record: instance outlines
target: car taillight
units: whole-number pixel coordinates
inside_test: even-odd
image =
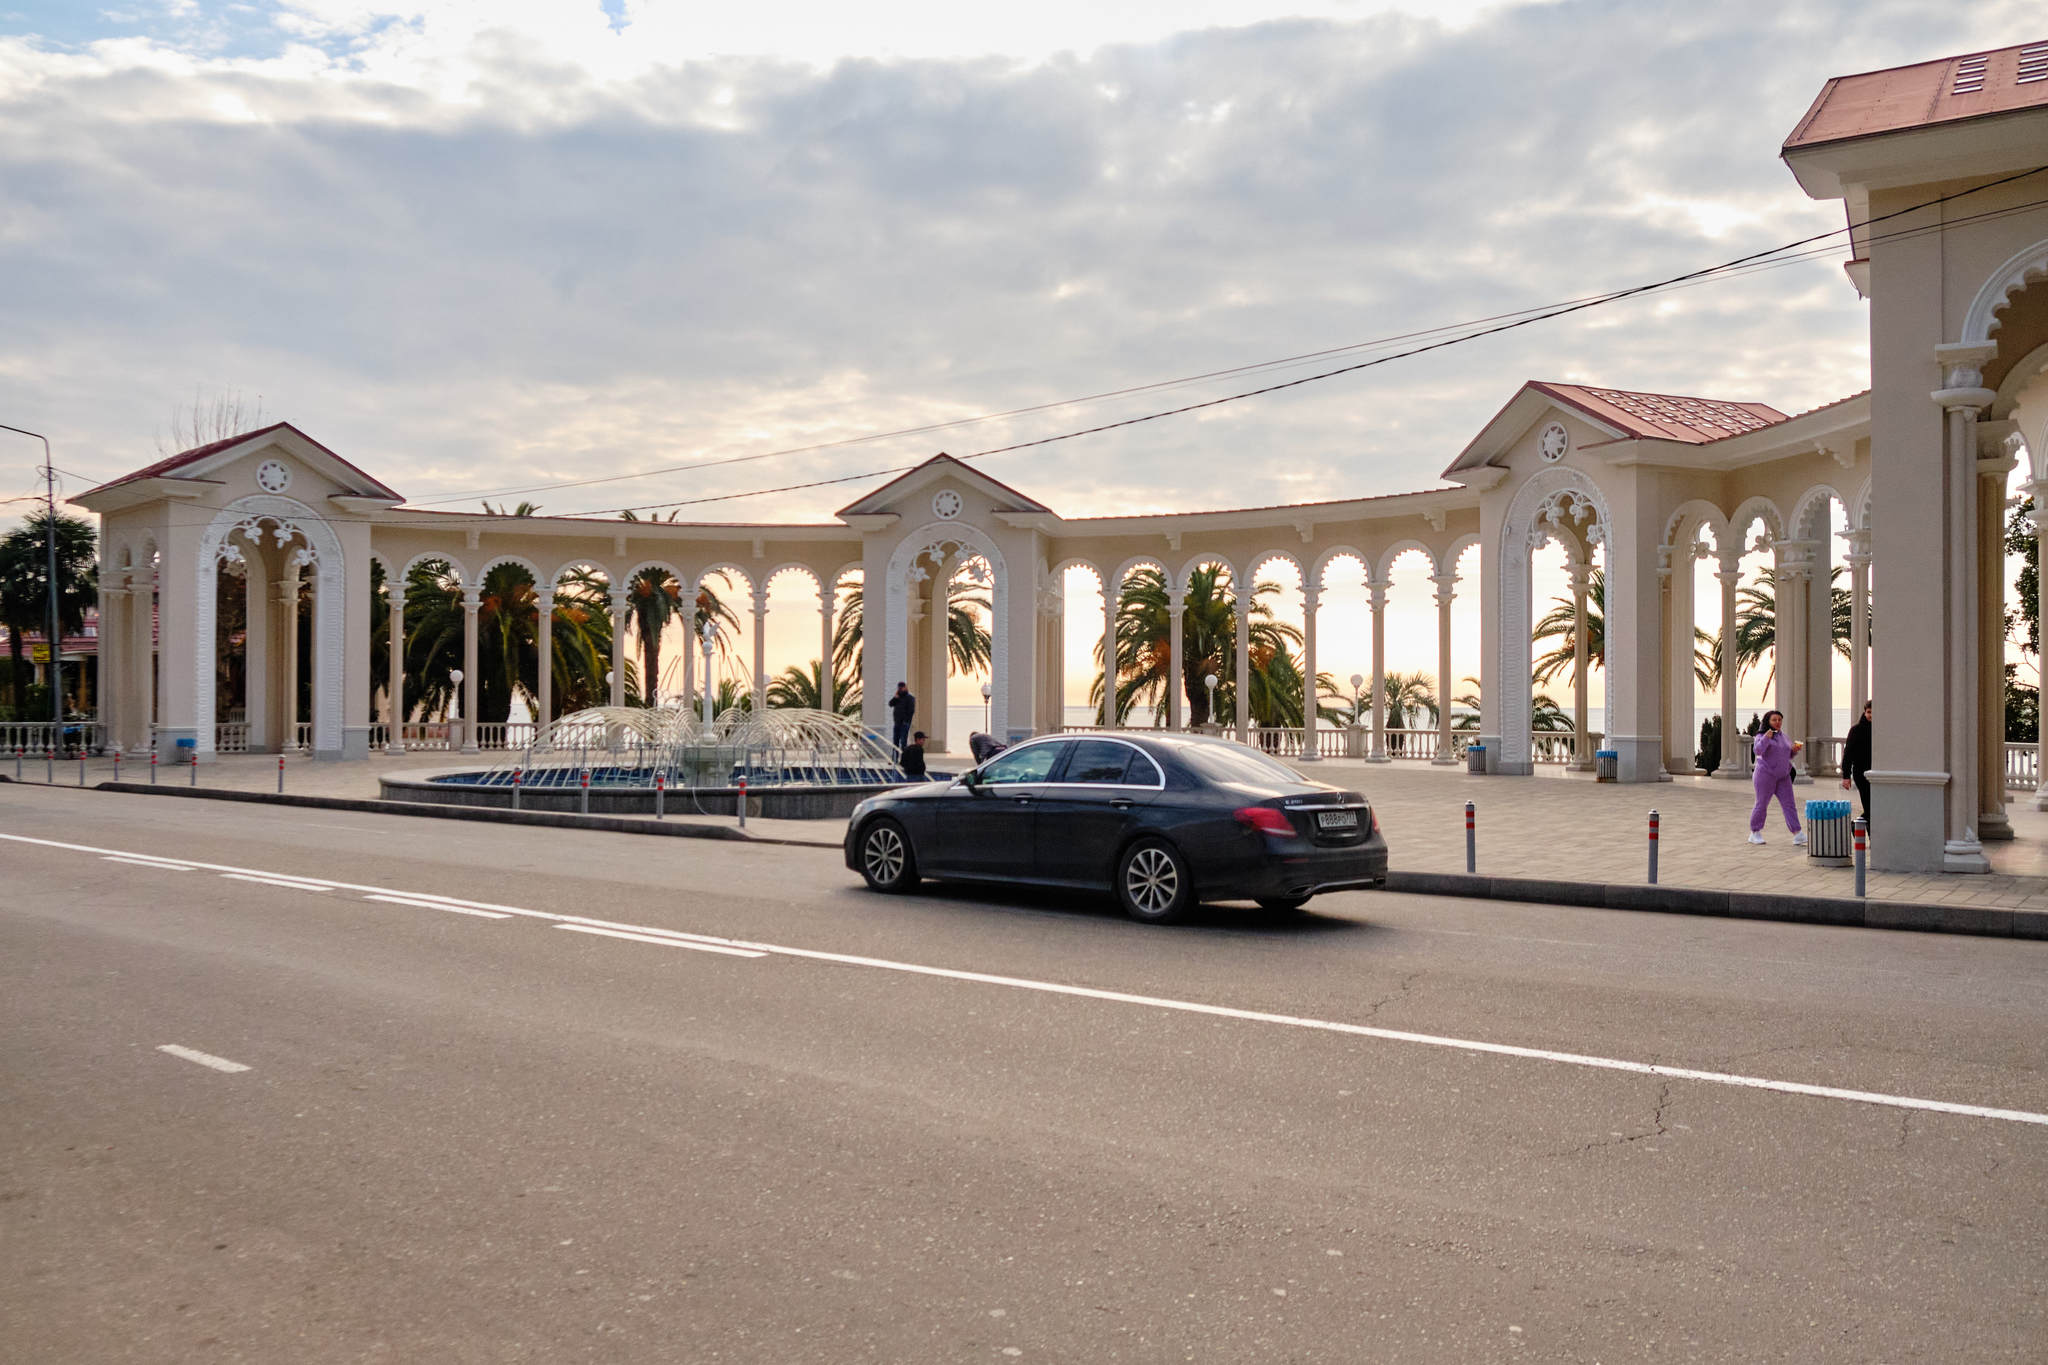
[[[1377,820],[1376,811],[1368,806],[1367,812],[1368,822],[1368,836],[1379,833],[1380,827]]]
[[[1240,823],[1265,833],[1291,836],[1296,833],[1293,825],[1280,810],[1267,806],[1254,806],[1238,809],[1233,817]]]

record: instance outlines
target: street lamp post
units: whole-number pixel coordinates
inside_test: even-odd
[[[461,669],[450,669],[449,677],[454,690],[450,700],[454,715],[464,725],[470,724],[469,719],[461,710],[461,686],[465,675]],[[464,747],[455,743],[455,733],[452,729],[449,738],[451,751]]]
[[[49,652],[53,730],[52,745],[61,743],[63,736],[61,649],[58,585],[56,567],[56,529],[54,498],[54,474],[48,438],[39,433],[0,424],[0,429],[32,437],[40,441],[45,449],[45,463],[42,471],[46,481],[46,538],[48,609],[47,639]]]
[[[985,713],[984,724],[984,734],[988,731],[991,722],[992,700],[992,683],[985,682],[980,685],[980,693],[984,702]]]
[[[710,733],[714,724],[713,707],[712,658],[719,631],[717,621],[707,619],[703,624],[700,631],[704,665],[703,672],[704,690],[702,704],[702,718],[705,731]]]
[[[1360,723],[1360,718],[1362,706],[1361,691],[1365,680],[1362,674],[1354,673],[1349,679],[1354,695],[1354,708],[1352,724],[1355,726]]]
[[[1204,679],[1209,698],[1208,715],[1208,724],[1212,729],[1218,726],[1215,693],[1220,680],[1216,673],[1210,672]]]

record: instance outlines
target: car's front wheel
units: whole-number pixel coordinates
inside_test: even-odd
[[[1195,903],[1193,883],[1185,859],[1170,845],[1158,839],[1146,839],[1132,845],[1119,860],[1116,885],[1119,901],[1128,916],[1145,923],[1168,923],[1184,917]]]
[[[868,887],[881,892],[900,893],[913,889],[919,880],[913,851],[903,828],[894,819],[882,818],[873,821],[862,834],[859,847],[859,864]]]

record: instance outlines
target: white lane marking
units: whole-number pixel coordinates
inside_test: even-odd
[[[707,935],[689,935],[654,927],[477,902],[459,903],[565,926],[578,925],[653,937],[665,942],[672,938],[742,950],[1180,1012],[1491,1055],[1873,1105],[2048,1126],[2048,1113],[2014,1110],[1709,1071],[1294,1016],[1049,982]],[[0,833],[0,840],[96,854],[122,854],[120,850]],[[345,889],[457,903],[453,898],[336,882]],[[221,865],[194,863],[213,871],[243,871]]]
[[[276,875],[235,872],[222,872],[222,878],[300,890],[323,892],[334,889],[331,883],[319,883]]]
[[[174,1044],[158,1045],[157,1050],[223,1072],[233,1073],[249,1071],[251,1067],[210,1054]]]
[[[363,897],[367,900],[401,905],[417,908],[426,908],[490,919],[502,919],[513,918],[510,914],[458,905],[445,904],[401,894],[395,895],[373,894]]]
[[[114,855],[104,855],[102,860],[166,871],[189,872],[197,869],[190,865],[157,860],[143,857],[133,857]]]
[[[553,925],[557,929],[685,949],[750,958],[768,957],[767,951],[721,946],[717,944],[691,941],[678,937],[626,931],[589,925],[564,923]]]

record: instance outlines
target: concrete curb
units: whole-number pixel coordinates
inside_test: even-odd
[[[441,805],[387,801],[129,783],[100,782],[92,789],[119,793],[280,805],[381,814],[689,838],[699,838],[760,844],[840,849],[840,840],[806,840],[757,835],[730,825],[691,824],[683,817],[667,820]]]
[[[2048,939],[2048,913],[1988,907],[1802,896],[1619,883],[1602,883],[1389,870],[1386,890],[1405,893],[1503,900],[1597,908],[2030,939]]]

